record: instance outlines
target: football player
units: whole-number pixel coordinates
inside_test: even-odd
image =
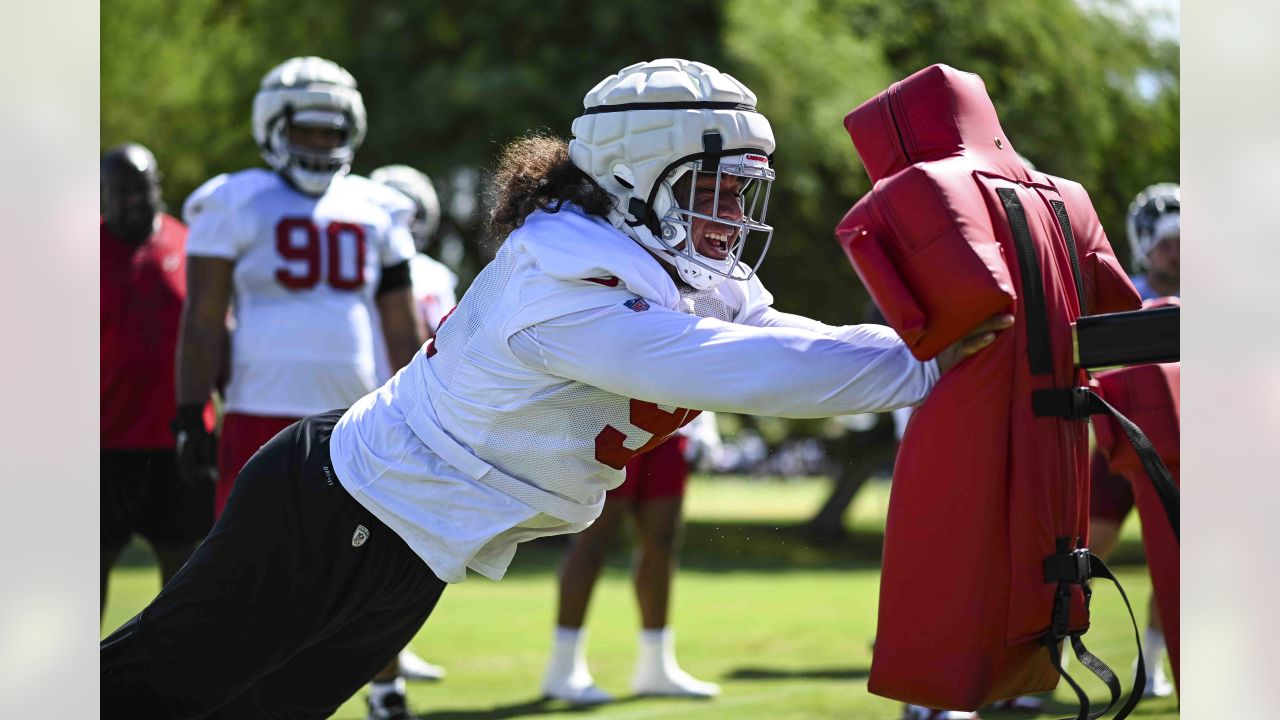
[[[675,654],[675,634],[669,623],[671,586],[678,564],[682,509],[688,475],[692,434],[711,439],[705,445],[720,444],[713,413],[704,412],[656,448],[631,459],[626,465],[624,483],[608,492],[600,518],[575,537],[560,570],[557,618],[550,659],[542,683],[543,696],[581,706],[613,702],[613,695],[595,685],[586,660],[586,633],[583,628],[589,602],[611,545],[626,518],[631,518],[636,536],[633,583],[641,621],[637,658],[631,684],[634,694],[707,699],[719,695],[720,685],[697,679],[680,667]]]
[[[229,506],[207,541],[151,605],[102,642],[103,710],[217,712],[225,716],[332,712],[415,634],[448,583],[462,582],[468,568],[495,581],[504,575],[520,541],[583,530],[600,515],[606,491],[622,483],[626,462],[660,444],[703,410],[811,417],[889,409],[919,402],[949,367],[989,344],[1014,318],[999,315],[928,363],[918,362],[892,331],[880,326],[833,327],[773,309],[771,297],[743,255],[749,245],[765,250],[774,230],[766,221],[775,137],[752,92],[731,76],[698,62],[666,59],[629,66],[588,92],[570,144],[542,135],[514,142],[500,160],[489,232],[505,241],[425,350],[385,385],[342,411],[306,417],[271,440],[245,466]]]
[[[209,439],[194,412],[208,399],[214,382],[215,360],[223,355],[229,306],[234,318],[222,430],[217,449],[216,513],[221,515],[242,466],[271,437],[304,415],[349,405],[382,382],[376,360],[384,349],[392,370],[404,366],[421,345],[410,282],[415,207],[402,193],[348,172],[366,131],[366,112],[354,78],[340,66],[319,57],[299,57],[286,61],[266,74],[253,103],[252,134],[269,169],[253,168],[211,179],[190,195],[183,210],[192,230],[188,244],[190,293],[185,312],[178,364],[178,423],[186,472],[194,477],[210,473]],[[403,686],[392,667],[380,674],[371,697],[375,705],[403,706]]]
[[[1172,183],[1159,183],[1146,188],[1135,197],[1128,211],[1126,227],[1135,273],[1132,280],[1144,300],[1180,295],[1180,186]],[[1132,487],[1125,477],[1111,473],[1101,452],[1095,452],[1091,460],[1090,548],[1105,560],[1112,554],[1118,542],[1122,524],[1135,504]],[[1147,659],[1147,673],[1146,696],[1167,696],[1173,694],[1173,685],[1164,669],[1166,645],[1153,593],[1149,606],[1149,623],[1144,635],[1143,646]]]
[[[100,409],[101,543],[100,607],[104,610],[109,572],[135,531],[151,544],[158,560],[163,585],[176,573],[213,523],[213,488],[209,482],[186,484],[179,481],[171,422],[174,404],[174,352],[186,286],[184,249],[187,226],[163,211],[159,171],[154,155],[142,145],[130,143],[111,148],[101,159],[100,283],[101,379]]]
[[[414,202],[415,212],[411,227],[417,251],[410,261],[411,284],[417,313],[419,333],[425,339],[433,338],[442,318],[457,304],[455,295],[458,278],[447,266],[426,254],[440,224],[441,210],[439,199],[431,181],[424,173],[405,165],[389,165],[376,170],[370,175],[370,179],[396,189]]]

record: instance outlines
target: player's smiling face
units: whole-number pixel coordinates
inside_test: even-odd
[[[708,174],[699,174],[694,191],[693,212],[739,222],[743,216],[743,208],[741,194],[743,180],[735,176],[721,174],[717,198],[716,176]],[[694,216],[692,220],[691,234],[696,251],[703,256],[715,260],[725,260],[740,230],[737,226],[722,224]],[[673,191],[678,203],[682,205],[688,202],[690,177],[694,173],[688,173],[675,184]]]

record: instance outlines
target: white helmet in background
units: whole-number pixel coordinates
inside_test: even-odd
[[[254,100],[252,124],[254,138],[265,161],[301,191],[311,195],[322,195],[334,178],[349,173],[352,160],[366,133],[366,112],[354,78],[337,64],[319,57],[297,57],[286,61],[265,74]],[[344,136],[339,146],[331,150],[318,150],[289,144],[287,129],[290,125],[324,127],[342,131]]]
[[[441,215],[440,203],[432,182],[427,175],[407,165],[389,165],[377,169],[369,176],[372,181],[394,188],[412,200],[416,206],[415,215],[410,228],[419,252],[426,252],[439,226]]]
[[[735,78],[705,64],[679,59],[661,59],[628,66],[595,86],[584,98],[585,113],[573,121],[569,152],[572,162],[616,200],[609,219],[615,226],[673,266],[682,280],[698,290],[713,287],[729,278],[748,279],[763,260],[774,231],[765,221],[770,187],[775,176],[769,162],[776,145],[769,121],[755,109],[756,96]],[[697,172],[714,176],[717,189],[722,175],[741,177],[742,219],[731,219],[692,212]],[[687,241],[695,216],[736,229],[724,261],[703,256]],[[742,251],[751,232],[763,234],[762,244],[751,271],[742,268]],[[672,186],[690,172],[689,197],[677,203]]]
[[[1171,183],[1160,183],[1149,186],[1139,193],[1131,204],[1127,215],[1126,228],[1135,270],[1140,272],[1148,267],[1148,257],[1150,252],[1162,238],[1180,233],[1180,185]]]

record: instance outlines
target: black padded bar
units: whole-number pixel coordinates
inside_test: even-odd
[[[1074,329],[1074,338],[1077,366],[1087,369],[1097,369],[1116,366],[1179,361],[1180,337],[1179,329],[1180,307],[1171,306],[1154,309],[1080,317]]]

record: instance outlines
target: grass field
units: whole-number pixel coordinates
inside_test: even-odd
[[[554,614],[555,568],[564,546],[547,540],[522,548],[505,580],[497,584],[476,576],[449,589],[412,646],[421,655],[448,668],[444,683],[410,685],[410,705],[421,717],[438,720],[515,718],[533,716],[623,719],[672,718],[734,718],[780,720],[815,718],[896,719],[901,706],[866,692],[877,599],[878,563],[888,485],[876,482],[865,488],[846,516],[851,538],[833,547],[811,547],[797,527],[822,501],[827,483],[817,480],[774,482],[698,479],[690,486],[684,565],[675,585],[674,616],[681,665],[698,677],[722,684],[720,698],[706,702],[627,698],[638,624],[624,550],[619,547],[596,592],[589,617],[591,667],[599,685],[622,699],[614,704],[583,710],[539,699],[539,683],[549,651]],[[1108,583],[1099,583],[1094,600],[1094,626],[1086,637],[1092,650],[1118,670],[1127,691],[1134,651],[1125,608]],[[144,546],[134,545],[113,576],[103,633],[123,623],[158,591],[157,573]],[[1128,523],[1116,558],[1120,578],[1143,619],[1149,591],[1136,524]],[[1145,700],[1134,715],[1149,720],[1178,718],[1175,700]],[[1074,697],[1063,683],[1040,718],[1075,716]],[[334,717],[344,720],[364,719],[363,693],[347,702]],[[1026,714],[982,713],[985,719],[1038,717]],[[1097,681],[1087,687],[1096,700],[1106,691]]]

